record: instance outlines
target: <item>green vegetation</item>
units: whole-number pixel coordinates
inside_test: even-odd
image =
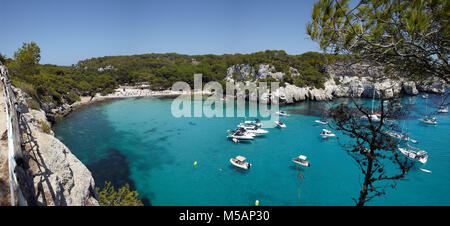
[[[38,122],[41,127],[42,131],[45,133],[49,134],[51,130],[51,128],[49,124],[43,120],[42,119],[38,121],[40,122]]]
[[[127,184],[116,191],[110,182],[105,182],[105,187],[101,190],[97,186],[96,191],[98,199],[100,206],[143,206],[142,201],[137,198],[139,194],[137,191],[130,191],[129,184]]]
[[[425,79],[431,77],[439,77],[449,84],[450,80],[450,72],[449,61],[450,51],[448,47],[450,38],[449,14],[450,10],[450,1],[442,0],[415,0],[409,1],[387,0],[354,1],[344,0],[319,0],[314,6],[312,13],[312,21],[305,26],[311,38],[320,44],[321,49],[337,53],[353,54],[364,60],[384,66],[393,74],[400,71],[414,79]]]
[[[40,48],[36,43],[32,42],[28,44],[26,43],[14,53],[14,59],[4,59],[11,72],[11,78],[13,85],[20,88],[30,95],[38,103],[51,103],[58,105],[65,103],[72,103],[79,100],[79,96],[93,96],[97,93],[104,95],[112,92],[120,85],[133,85],[139,83],[149,83],[154,90],[171,88],[172,84],[178,81],[184,81],[193,86],[194,74],[199,73],[203,74],[203,82],[216,81],[223,82],[226,75],[227,67],[238,64],[246,64],[251,65],[257,70],[260,64],[266,64],[274,66],[276,70],[286,73],[280,82],[283,86],[286,82],[300,86],[312,86],[321,88],[328,77],[323,67],[329,62],[342,61],[342,56],[337,56],[312,52],[299,55],[289,55],[279,50],[268,50],[251,54],[199,55],[185,55],[173,53],[159,54],[149,54],[125,56],[108,56],[83,60],[72,66],[60,66],[48,64],[43,65],[39,64],[40,58]],[[292,76],[290,68],[296,68],[301,76]],[[235,76],[241,77],[236,72]]]

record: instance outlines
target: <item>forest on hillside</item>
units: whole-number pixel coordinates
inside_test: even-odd
[[[35,42],[25,44],[15,52],[13,59],[0,54],[0,59],[10,70],[13,84],[28,93],[35,100],[30,104],[36,107],[40,103],[53,103],[57,105],[65,103],[72,103],[79,99],[79,96],[90,96],[100,93],[104,95],[112,92],[120,85],[134,85],[140,83],[150,84],[151,89],[169,89],[176,81],[183,81],[193,85],[193,75],[200,72],[203,76],[203,82],[216,81],[224,81],[228,67],[239,64],[247,64],[257,68],[261,64],[267,64],[275,67],[275,71],[284,73],[281,83],[287,82],[301,87],[310,86],[321,88],[328,77],[324,70],[324,66],[338,61],[348,60],[350,56],[340,55],[333,55],[314,52],[309,52],[298,55],[289,55],[281,50],[268,50],[249,54],[199,55],[188,55],[173,53],[158,54],[154,53],[149,54],[122,56],[109,56],[87,59],[70,66],[62,66],[47,64],[39,64],[40,58],[40,48]],[[300,76],[292,76],[290,72],[291,67],[296,69],[300,72]]]

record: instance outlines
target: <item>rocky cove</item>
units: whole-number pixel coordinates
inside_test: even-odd
[[[33,184],[33,192],[36,205],[98,205],[95,192],[95,183],[91,173],[83,163],[77,159],[65,145],[55,137],[52,131],[44,132],[42,128],[42,122],[49,124],[54,122],[56,118],[65,116],[81,106],[85,106],[95,102],[113,98],[127,98],[123,94],[116,90],[117,95],[109,96],[81,97],[80,101],[70,104],[66,103],[58,106],[41,102],[41,109],[34,110],[29,107],[27,101],[31,97],[17,88],[11,87],[17,98],[18,106],[21,110],[24,124],[27,129],[23,131],[24,141],[24,152],[28,155],[29,167],[27,171]],[[376,98],[393,98],[405,95],[416,95],[420,92],[444,93],[446,85],[438,80],[431,80],[419,83],[405,78],[395,79],[385,78],[382,68],[361,64],[354,64],[350,66],[329,65],[324,67],[329,76],[323,88],[303,87],[288,84],[275,90],[272,94],[278,96],[287,104],[308,100],[315,101],[327,101],[341,97],[372,98],[375,92]],[[256,69],[246,64],[239,64],[227,68],[226,80],[231,82],[235,81],[247,81],[268,78],[279,80],[284,76],[283,72],[276,71],[272,65],[260,65]],[[0,66],[2,77],[8,78],[8,69],[4,66]],[[297,69],[290,68],[291,76],[301,76]],[[263,92],[259,97],[259,101],[271,101]],[[1,154],[6,153],[6,147],[3,143]],[[8,181],[7,177],[1,179]],[[138,94],[131,97],[140,96]]]

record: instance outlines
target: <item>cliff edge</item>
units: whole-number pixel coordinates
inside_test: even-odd
[[[5,111],[5,99],[3,93],[4,86],[10,86],[16,98],[18,117],[20,127],[22,151],[27,180],[31,182],[32,186],[27,189],[22,189],[27,200],[28,205],[51,206],[73,206],[98,205],[95,192],[95,183],[91,173],[83,163],[77,159],[65,145],[55,137],[43,110],[33,110],[28,108],[27,99],[31,98],[27,94],[9,84],[9,78],[8,69],[0,63],[0,74],[6,83],[0,82],[2,94],[0,117],[1,122],[0,125],[0,133],[4,134],[6,127],[2,124],[6,120]],[[0,205],[8,205],[9,201],[4,197],[9,197],[9,180],[8,173],[3,173],[4,169],[8,170],[8,161],[3,157],[7,156],[7,142],[0,140]],[[7,193],[2,188],[2,181],[7,182]]]

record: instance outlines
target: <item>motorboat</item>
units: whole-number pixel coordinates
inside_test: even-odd
[[[241,123],[236,126],[239,128],[250,129],[254,129],[257,127],[254,125],[245,123]]]
[[[423,118],[418,120],[426,124],[437,125],[437,121],[436,117],[430,118],[427,116],[426,116]]]
[[[276,127],[282,128],[286,128],[286,125],[283,123],[279,121],[274,121],[274,123],[278,126]]]
[[[243,123],[254,125],[260,127],[262,127],[262,124],[260,120],[256,118],[257,119],[255,119],[252,121],[246,121]]]
[[[246,132],[246,130],[242,128],[241,129],[237,129],[232,131],[227,137],[231,139],[233,139],[235,138],[239,140],[253,140],[254,138],[254,134]]]
[[[242,156],[236,156],[235,158],[231,158],[230,160],[231,164],[232,164],[237,167],[244,169],[248,170],[251,166],[251,164],[247,162],[245,162],[246,158]]]
[[[283,111],[277,111],[276,114],[284,116],[290,116],[287,112]]]
[[[293,162],[299,165],[306,166],[306,167],[310,167],[310,163],[308,159],[307,161],[307,157],[303,155],[299,155],[298,157],[292,159]]]
[[[424,99],[428,99],[429,95],[427,94],[423,94],[422,97]]]
[[[421,162],[423,164],[425,164],[426,163],[428,159],[428,155],[426,151],[416,148],[412,147],[407,144],[405,148],[400,148],[399,146],[398,150],[404,155],[413,160]],[[412,150],[414,149],[418,150],[416,151]]]
[[[335,137],[335,133],[334,135],[330,130],[323,129],[321,133],[320,134],[322,137],[323,138],[325,139],[329,137]]]
[[[443,105],[440,105],[438,109],[438,112],[441,113],[448,113],[449,112],[448,105],[447,107]]]
[[[328,125],[328,122],[319,120],[315,120],[316,123],[324,125]]]
[[[249,133],[254,134],[254,136],[262,136],[270,132],[268,131],[263,129],[257,128],[248,128],[244,130]]]
[[[408,135],[409,134],[401,134],[389,131],[386,131],[385,134],[397,139],[407,141],[409,141],[416,144],[418,143],[418,141],[410,138]]]

